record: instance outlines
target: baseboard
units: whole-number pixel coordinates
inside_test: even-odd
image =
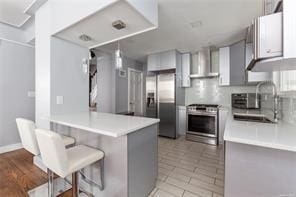
[[[12,144],[0,147],[0,154],[9,152],[20,149],[22,148],[22,144],[20,143],[15,143],[17,144]]]

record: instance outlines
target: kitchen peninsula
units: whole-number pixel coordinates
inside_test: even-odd
[[[155,186],[156,182],[158,168],[157,167],[157,147],[158,125],[159,119],[146,118],[94,112],[81,112],[77,113],[50,116],[50,120],[52,129],[58,132],[75,137],[77,144],[84,144],[104,151],[105,155],[104,175],[105,177],[105,189],[102,191],[94,187],[85,186],[94,193],[95,196],[108,196],[133,197],[148,196]],[[87,176],[97,182],[99,174],[96,164],[85,170]]]
[[[296,180],[296,173],[294,169],[296,162],[296,137],[295,126],[287,122],[280,121],[276,124],[272,123],[265,123],[242,121],[234,120],[232,113],[229,113],[226,123],[224,136],[225,144],[225,191],[224,195],[230,197],[237,197],[235,196],[246,197],[250,196],[254,197],[271,196],[269,197],[283,196],[295,196],[296,192],[295,186]]]

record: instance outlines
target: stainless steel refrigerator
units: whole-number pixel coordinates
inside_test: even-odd
[[[146,76],[146,117],[160,118],[159,129],[159,136],[167,137],[172,138],[176,138],[176,98],[175,94],[176,90],[175,73],[164,73],[162,74],[158,74],[151,76]]]

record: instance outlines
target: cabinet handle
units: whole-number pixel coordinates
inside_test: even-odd
[[[222,77],[218,78],[220,79],[220,84],[222,84]]]
[[[266,50],[267,53],[270,53],[271,51],[271,49]]]

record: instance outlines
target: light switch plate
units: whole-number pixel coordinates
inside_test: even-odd
[[[58,105],[62,105],[64,103],[64,99],[63,96],[57,96],[56,99],[56,104]]]
[[[31,98],[35,98],[35,91],[28,91],[27,94],[28,97]]]

